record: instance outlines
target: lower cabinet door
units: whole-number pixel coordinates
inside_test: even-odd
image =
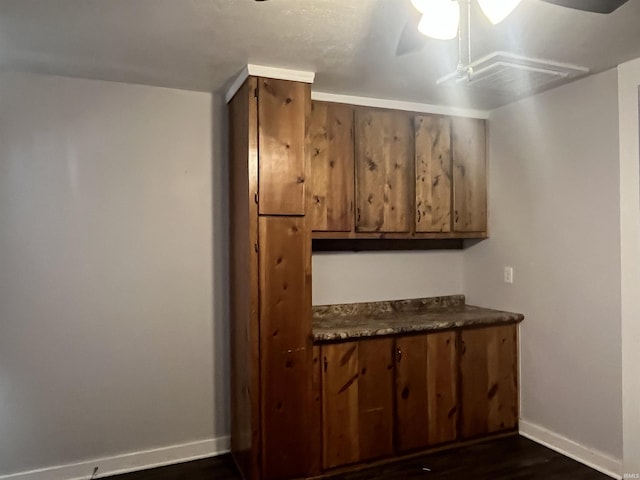
[[[397,338],[395,343],[396,387],[397,446],[401,453],[422,449],[443,443],[455,441],[457,437],[457,424],[458,414],[456,332],[448,331],[439,333],[401,337]]]
[[[467,439],[517,428],[518,412],[517,358],[517,325],[506,326],[491,327],[461,331],[461,340],[460,370],[461,378],[461,406],[462,438]]]
[[[321,349],[322,361],[323,449],[323,468],[328,469],[344,465],[394,455],[393,436],[393,363],[392,359],[393,339],[383,338],[323,345]]]

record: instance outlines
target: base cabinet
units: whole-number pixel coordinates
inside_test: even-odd
[[[391,456],[394,452],[393,441],[393,368],[392,355],[393,341],[389,338],[385,338],[324,345],[322,347],[323,459],[323,468],[327,469],[378,458]]]
[[[328,470],[370,460],[397,456],[516,429],[518,416],[517,373],[517,325],[505,325],[466,330],[453,330],[424,334],[359,340],[321,345],[322,369],[321,381],[322,399],[323,470]]]
[[[403,453],[457,440],[458,401],[456,335],[454,331],[396,338],[396,424],[398,452]]]
[[[517,327],[513,325],[502,326],[461,331],[460,346],[461,426],[461,439],[469,439],[516,428],[519,414],[518,410],[517,347]]]

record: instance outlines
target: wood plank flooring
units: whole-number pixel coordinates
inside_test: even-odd
[[[611,478],[522,437],[510,437],[449,451],[427,455],[401,462],[348,474],[332,477],[337,480],[466,480],[605,480]],[[240,480],[229,454],[217,457],[139,472],[109,477],[113,480]]]

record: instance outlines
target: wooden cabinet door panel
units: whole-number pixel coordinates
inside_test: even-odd
[[[410,117],[406,112],[360,109],[356,111],[355,151],[356,155],[356,204],[357,208],[356,231],[361,232],[409,232],[411,228],[413,196],[413,131]]]
[[[415,336],[400,337],[396,339],[396,425],[398,450],[402,452],[424,448],[429,444],[428,415],[427,348],[427,335],[417,335]]]
[[[464,439],[516,428],[518,417],[517,362],[517,327],[513,325],[461,331],[460,373],[461,377],[461,432]]]
[[[313,102],[307,130],[307,149],[311,171],[310,185],[311,191],[311,201],[308,212],[311,217],[311,228],[315,231],[349,232],[353,230],[354,218],[353,204],[354,198],[354,179],[353,108],[347,105],[318,102]]]
[[[399,451],[404,452],[457,440],[458,410],[458,369],[456,339],[456,332],[445,332],[396,338],[396,388],[397,444]]]
[[[430,446],[457,440],[458,414],[458,369],[456,339],[456,333],[451,331],[427,335],[427,380],[428,402],[428,442]]]
[[[359,441],[360,461],[368,460],[392,455],[394,450],[393,437],[393,364],[392,357],[393,341],[389,338],[361,340],[358,347],[359,375],[358,381]]]
[[[304,215],[305,203],[305,120],[310,108],[310,84],[265,78],[260,78],[258,82],[259,152],[259,215]]]
[[[454,198],[454,232],[481,232],[487,230],[487,199],[486,176],[486,133],[484,120],[464,118],[454,118],[452,122],[453,178]]]
[[[323,369],[323,464],[325,469],[391,455],[393,454],[393,380],[392,339],[375,339],[326,345],[322,345]]]
[[[300,478],[308,476],[313,464],[311,441],[308,437],[313,424],[312,415],[314,404],[312,394],[312,349],[306,348],[285,351],[265,348],[262,354],[262,395],[263,459],[263,478],[274,479]]]
[[[323,367],[323,462],[324,469],[357,462],[359,457],[358,378],[358,342],[353,342],[322,345]]]
[[[449,118],[432,115],[426,116],[415,116],[415,159],[416,167],[415,171],[416,205],[415,214],[416,232],[451,232],[451,122]]]
[[[262,460],[264,478],[275,479],[306,476],[313,463],[313,446],[308,436],[313,427],[313,355],[310,341],[311,325],[311,303],[307,297],[306,272],[308,249],[303,217],[270,217],[260,216],[259,223],[260,337]]]
[[[268,217],[260,216],[259,221],[259,252],[261,344],[272,346],[280,350],[295,349],[308,346],[311,332],[310,315],[310,302],[306,298],[306,269],[308,250],[304,230],[305,226],[303,217]]]

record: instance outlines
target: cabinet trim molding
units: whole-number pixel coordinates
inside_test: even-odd
[[[248,77],[249,76],[261,77],[299,82],[313,84],[315,77],[315,72],[289,69],[253,64],[247,64],[231,83],[225,94],[225,103],[229,103]]]
[[[463,108],[403,101],[379,98],[336,94],[328,92],[312,91],[311,96],[312,100],[337,103],[343,103],[353,105],[405,111],[419,113],[436,114],[481,119],[488,119],[490,112],[486,110],[470,109]]]

